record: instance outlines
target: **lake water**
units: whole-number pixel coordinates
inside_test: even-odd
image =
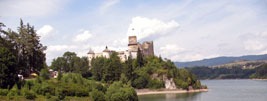
[[[208,86],[209,90],[209,92],[192,93],[180,94],[166,94],[148,95],[144,95],[138,96],[140,101],[267,101],[267,80],[202,80],[201,83]]]

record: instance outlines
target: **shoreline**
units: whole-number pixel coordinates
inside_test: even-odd
[[[244,79],[199,79],[202,80],[267,80],[267,79],[251,79],[248,78]]]
[[[173,90],[151,90],[145,89],[137,90],[136,88],[137,95],[145,95],[160,94],[167,94],[182,93],[187,93],[202,92],[207,92],[210,90],[208,89],[203,89],[189,90],[190,91],[186,90],[177,89]]]

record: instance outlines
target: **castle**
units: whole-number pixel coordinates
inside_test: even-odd
[[[137,37],[135,36],[129,36],[128,50],[122,51],[117,51],[121,61],[123,62],[127,60],[129,59],[127,58],[131,58],[133,59],[137,58],[137,54],[138,48],[139,48],[143,56],[154,56],[154,54],[153,41],[146,41],[141,44],[138,42],[137,41]],[[88,53],[89,66],[91,66],[91,62],[93,58],[99,57],[103,57],[110,58],[110,56],[113,50],[109,50],[107,46],[106,47],[103,51],[104,52],[96,53],[92,50],[90,49]]]

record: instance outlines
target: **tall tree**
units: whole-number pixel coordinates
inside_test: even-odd
[[[140,49],[141,48],[138,48],[137,55],[137,62],[136,60],[137,64],[136,62],[137,66],[138,67],[142,67],[144,64],[144,58],[142,53]]]
[[[74,70],[73,66],[74,68],[74,62],[73,58],[78,56],[76,54],[75,52],[70,52],[68,51],[63,54],[63,58],[66,60],[67,66],[64,68],[66,68],[65,71],[68,72],[73,72]]]
[[[30,74],[32,72],[38,72],[44,67],[45,61],[45,55],[44,51],[46,50],[46,46],[43,46],[40,42],[39,37],[34,29],[34,26],[32,26],[28,23],[27,25],[24,25],[22,20],[21,19],[20,26],[19,28],[18,26],[18,36],[14,39],[12,39],[16,41],[17,58],[19,65],[21,74],[26,75]]]
[[[17,66],[16,59],[12,52],[7,48],[3,47],[0,46],[0,88],[5,88],[12,87],[18,79]]]
[[[104,72],[104,65],[108,62],[106,61],[108,60],[103,57],[96,57],[98,58],[93,58],[92,61],[92,70],[91,68],[93,79],[94,79],[98,81],[100,81],[102,79]]]

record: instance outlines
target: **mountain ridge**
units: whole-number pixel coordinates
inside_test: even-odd
[[[200,60],[187,62],[174,62],[177,67],[180,68],[188,67],[197,66],[212,66],[225,64],[239,61],[252,61],[263,60],[267,60],[267,54],[263,54],[261,55],[252,55],[236,56],[238,57],[232,56],[224,56],[212,58]]]

